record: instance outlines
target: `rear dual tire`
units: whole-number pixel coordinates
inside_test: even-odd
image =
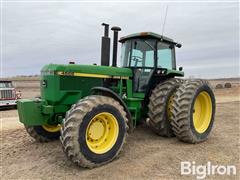
[[[207,139],[211,131],[213,125],[215,113],[215,100],[213,92],[210,87],[207,81],[203,80],[190,80],[184,81],[177,79],[170,79],[156,86],[156,87],[152,92],[150,99],[149,108],[149,119],[148,124],[152,130],[160,136],[171,137],[175,135],[179,140],[190,143],[196,143],[204,141]]]
[[[184,142],[191,143],[198,143],[206,140],[211,132],[213,126],[215,114],[215,98],[213,92],[210,87],[207,81],[203,80],[189,80],[181,85],[177,90],[174,95],[173,102],[172,107],[173,105],[171,123],[172,129],[174,133],[178,139]]]
[[[164,82],[157,85],[152,92],[149,103],[148,107],[149,109],[148,115],[149,117],[149,121],[147,122],[149,126],[157,135],[165,137],[173,137],[174,135],[170,124],[170,120],[172,105],[172,99],[173,95],[177,89],[182,83],[183,80],[174,78],[170,79],[169,79]]]

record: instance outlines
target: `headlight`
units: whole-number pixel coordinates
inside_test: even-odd
[[[47,86],[47,80],[42,80],[41,82],[41,86],[46,88]]]

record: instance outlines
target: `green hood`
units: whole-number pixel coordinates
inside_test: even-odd
[[[55,72],[53,73],[60,72],[78,73],[97,74],[101,75],[118,76],[125,76],[132,77],[132,73],[131,69],[127,68],[112,67],[108,66],[89,65],[83,65],[71,64],[67,65],[53,64],[48,64],[43,67],[41,71],[43,73],[48,73]]]

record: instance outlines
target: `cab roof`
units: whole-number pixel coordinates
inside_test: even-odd
[[[156,33],[150,32],[139,32],[141,33],[136,33],[125,36],[120,38],[119,42],[123,42],[122,43],[129,39],[140,38],[149,38],[158,39],[162,41],[164,41],[168,43],[178,44],[172,40],[174,39],[169,38],[165,36],[160,35]]]

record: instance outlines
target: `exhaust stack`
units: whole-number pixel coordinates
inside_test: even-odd
[[[117,66],[117,54],[118,40],[118,31],[121,31],[121,28],[116,26],[115,26],[110,29],[114,32],[113,39],[113,51],[112,62],[112,66],[115,67]]]
[[[110,62],[110,45],[109,30],[109,24],[102,23],[102,26],[104,26],[104,36],[102,36],[101,54],[101,65],[104,66],[109,66]]]

